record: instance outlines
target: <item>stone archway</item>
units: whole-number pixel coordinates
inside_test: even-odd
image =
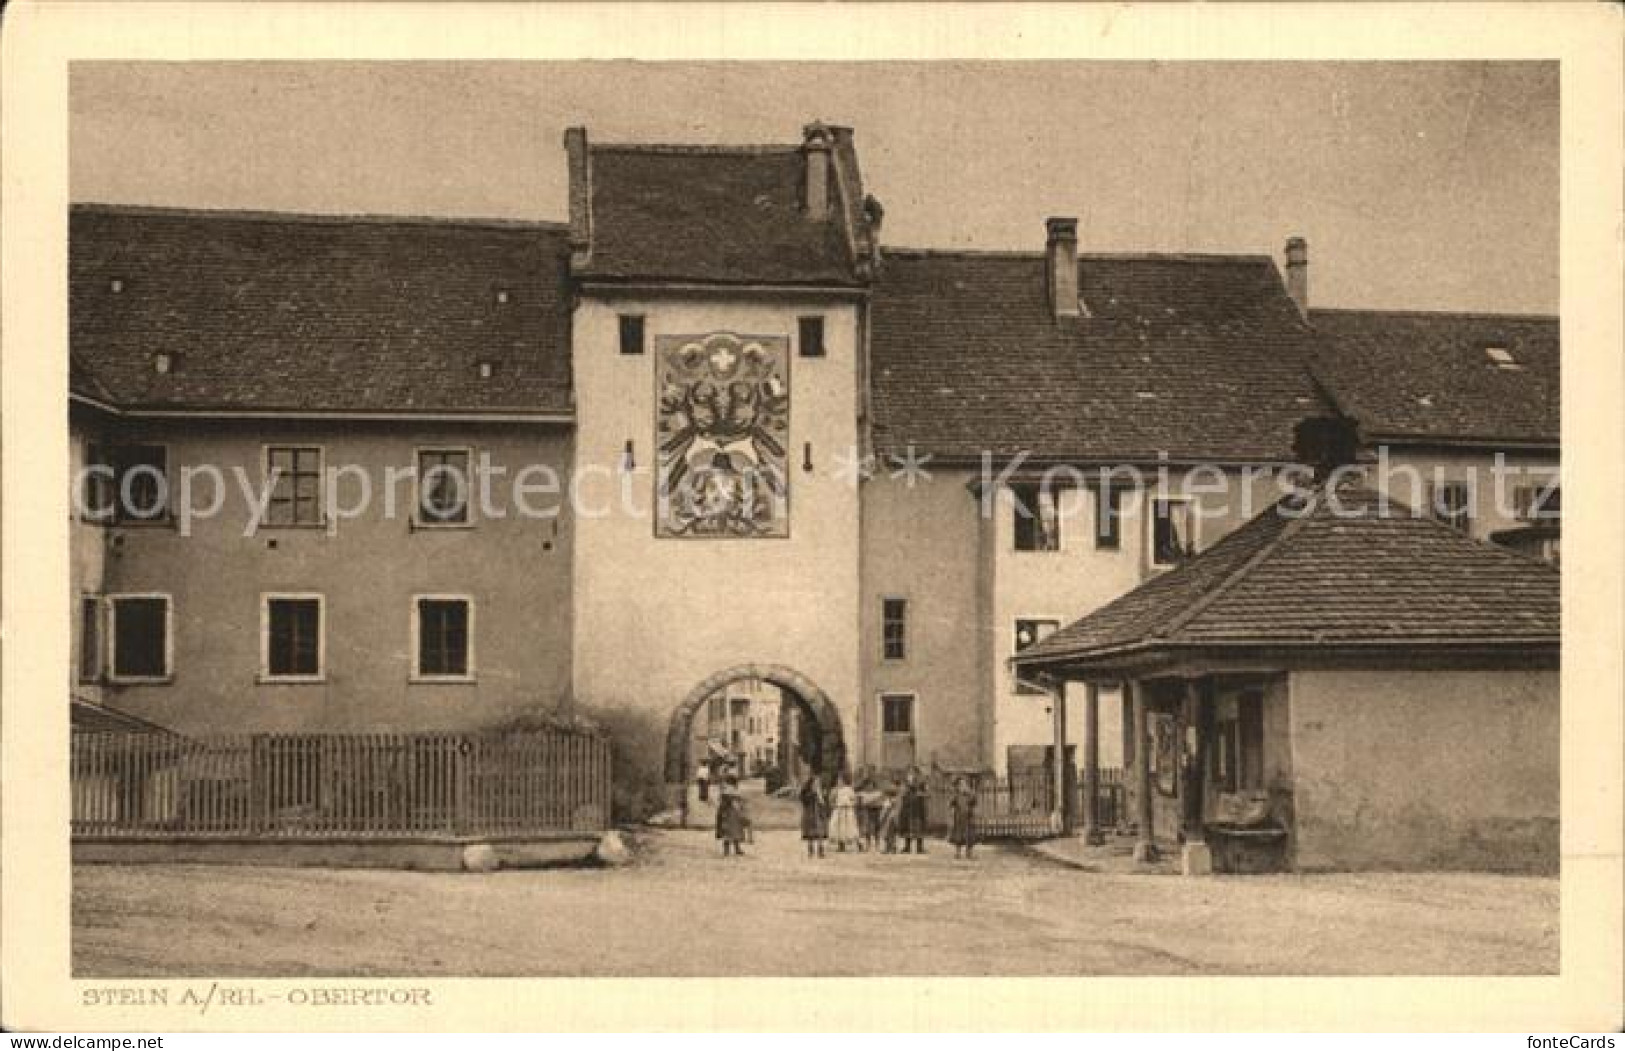
[[[669,785],[685,785],[691,776],[689,748],[693,717],[705,700],[731,683],[751,679],[767,682],[788,692],[810,713],[818,728],[820,749],[825,774],[831,775],[845,769],[847,760],[839,713],[826,694],[810,680],[795,670],[781,665],[747,664],[728,668],[709,676],[694,687],[673,712],[668,732],[665,766],[665,779]]]

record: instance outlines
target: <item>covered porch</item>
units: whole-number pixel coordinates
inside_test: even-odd
[[[1560,578],[1552,566],[1479,542],[1356,483],[1286,497],[1203,552],[1018,653],[1012,662],[1020,678],[1051,693],[1056,742],[1067,740],[1065,686],[1085,683],[1083,774],[1086,784],[1099,777],[1099,688],[1123,683],[1134,857],[1143,864],[1174,855],[1185,873],[1459,868],[1541,872],[1556,866]],[[1107,838],[1087,787],[1080,815],[1056,814],[1059,831],[1080,827],[1085,845],[1104,846]]]
[[[1080,776],[1084,786],[1075,803],[1081,812],[1059,815],[1063,831],[1076,832],[1102,863],[1121,852],[1125,837],[1133,842],[1133,860],[1148,867],[1172,861],[1182,873],[1283,871],[1291,866],[1293,803],[1288,678],[1282,670],[1218,660],[1166,664],[1111,665],[1061,664],[1023,675],[1059,700],[1069,683],[1082,683],[1086,691]],[[1123,734],[1127,806],[1110,822],[1102,812],[1100,745],[1102,731]],[[1122,726],[1103,727],[1098,699],[1101,689],[1114,684],[1123,689]],[[1057,741],[1067,738],[1066,705],[1054,702]]]

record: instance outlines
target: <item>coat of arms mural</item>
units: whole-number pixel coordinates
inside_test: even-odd
[[[788,474],[786,464],[789,421],[788,339],[784,337],[748,337],[719,333],[704,336],[662,337],[656,340],[656,380],[658,471],[656,482],[656,535],[662,537],[725,538],[772,538],[788,536]]]

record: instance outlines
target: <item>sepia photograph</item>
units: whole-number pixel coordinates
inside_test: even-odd
[[[78,976],[1553,974],[1558,966],[1561,461],[1557,71],[1554,63],[570,63],[77,63],[70,72],[70,421],[73,457],[73,967]]]
[[[1220,1037],[1370,1031],[1502,1032],[1526,1051],[1614,1046],[1540,1041],[1624,1026],[1625,586],[1616,500],[1625,483],[1621,41],[1617,8],[1495,5],[698,4],[21,4],[0,27],[1,452],[0,1029],[89,1034],[49,1046],[151,1051],[195,1032],[409,1034],[637,1031],[669,1034],[1069,1032]]]

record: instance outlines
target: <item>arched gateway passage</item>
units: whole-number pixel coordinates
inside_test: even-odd
[[[693,761],[691,751],[692,725],[696,714],[709,698],[730,685],[743,680],[761,681],[780,688],[786,701],[796,704],[814,730],[813,753],[817,758],[813,764],[825,777],[832,777],[846,766],[846,756],[839,714],[827,695],[807,678],[794,670],[784,666],[749,664],[731,667],[708,677],[693,688],[673,712],[667,738],[665,776],[668,785],[685,785],[693,775]]]

